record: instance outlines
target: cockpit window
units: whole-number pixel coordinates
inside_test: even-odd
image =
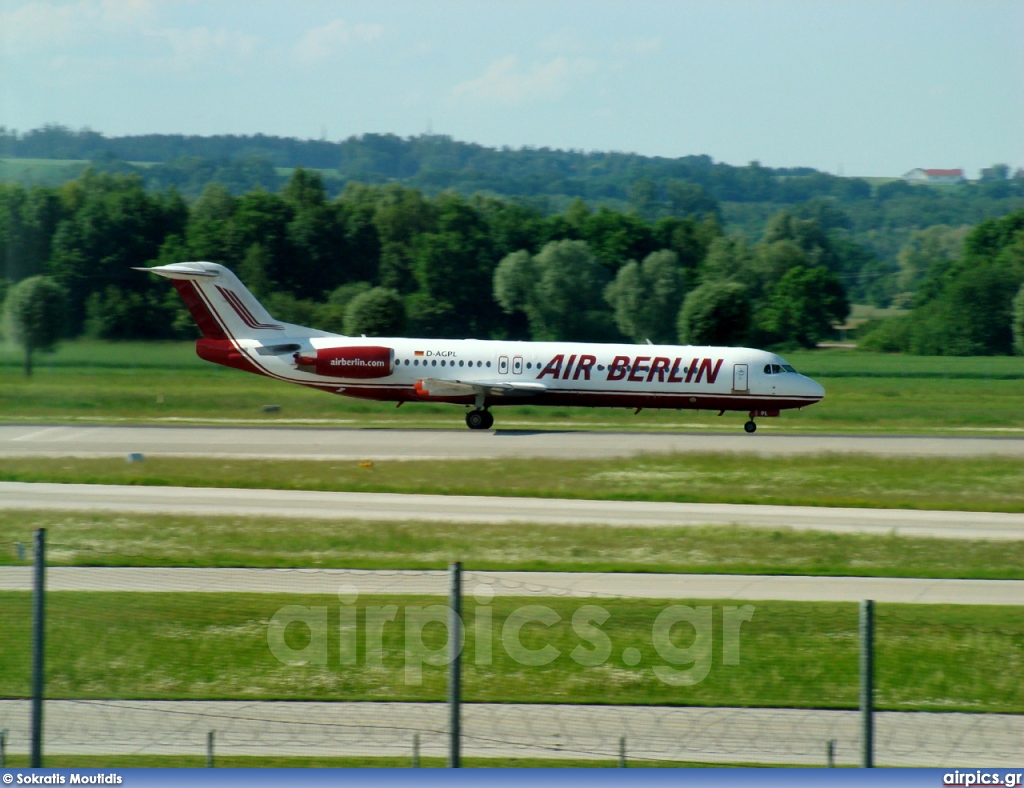
[[[796,370],[792,366],[785,364],[780,365],[778,364],[766,364],[764,367],[764,374],[769,375],[788,373],[796,373]]]
[[[782,369],[787,372],[792,373],[796,373],[796,372],[795,368],[789,365],[782,365]]]

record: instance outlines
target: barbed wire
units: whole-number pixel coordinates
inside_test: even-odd
[[[859,712],[786,709],[694,708],[510,704],[464,704],[463,709],[463,751],[466,756],[495,757],[517,756],[610,759],[618,757],[620,738],[625,737],[630,759],[724,763],[824,764],[827,741],[834,740],[836,763],[857,763],[860,743]],[[413,734],[420,734],[423,754],[444,754],[448,748],[447,707],[442,703],[380,703],[245,701],[46,701],[46,748],[48,752],[184,754],[202,752],[207,731],[215,729],[218,752],[228,755],[372,756],[410,754]],[[880,766],[935,765],[984,760],[989,765],[1015,765],[1024,736],[1024,717],[1017,715],[905,712],[883,712],[876,714],[875,759]],[[10,752],[28,750],[29,701],[0,700],[0,724],[10,730]]]
[[[836,763],[857,763],[859,756],[859,715],[855,710],[855,673],[830,681],[849,696],[842,709],[794,708],[788,688],[798,677],[771,665],[771,653],[765,652],[766,683],[758,704],[744,707],[682,705],[686,697],[665,695],[668,705],[617,705],[611,695],[606,705],[466,702],[463,707],[464,750],[467,756],[615,759],[624,735],[630,759],[722,763],[823,764],[827,741],[836,740]],[[409,755],[413,733],[422,735],[422,754],[444,754],[447,746],[446,706],[438,701],[254,700],[98,700],[47,700],[47,746],[51,752],[160,753],[177,754],[201,752],[207,730],[217,730],[217,750],[227,755]],[[269,593],[333,596],[340,608],[339,593],[357,589],[361,606],[371,599],[404,595],[434,597],[443,605],[450,579],[444,570],[93,568],[49,568],[52,590],[64,573],[77,576],[77,590],[110,591],[125,585],[139,591],[173,591],[192,594],[259,590]],[[1011,765],[1024,747],[1024,715],[951,711],[885,711],[876,713],[876,763],[895,766],[974,762]],[[623,593],[599,585],[602,579],[625,577],[595,573],[502,573],[465,571],[463,576],[464,610],[469,615],[479,605],[493,605],[496,618],[518,600],[609,601],[649,616],[665,608],[667,600]],[[993,622],[972,616],[968,607],[961,616],[938,618],[931,607],[881,604],[876,606],[876,645],[883,654],[889,637],[911,638],[927,629],[970,646],[972,636],[998,636],[1013,664],[1024,645],[1024,623],[1009,613]],[[837,641],[848,662],[856,662],[857,613],[853,603],[815,603],[802,618],[791,614],[773,642],[776,649],[800,649],[808,637]],[[10,750],[17,753],[27,740],[28,700],[0,699],[0,727],[11,729]],[[610,685],[635,681],[635,676],[615,662],[599,677]],[[688,575],[640,575],[647,585],[686,584]],[[809,665],[803,669],[821,675],[798,680],[825,682],[835,665]],[[572,699],[577,678],[568,672],[563,683],[566,700]],[[112,606],[96,619],[116,622],[125,612]],[[487,676],[467,664],[467,682],[486,682]],[[133,607],[133,625],[146,626],[146,609]],[[783,603],[757,602],[763,619]],[[52,599],[49,614],[60,616],[61,598]],[[964,653],[943,654],[950,666],[963,659]],[[529,677],[524,675],[521,696],[530,698]],[[939,697],[918,699],[920,706],[943,702]],[[552,700],[550,687],[537,700]],[[786,670],[801,669],[797,661]]]

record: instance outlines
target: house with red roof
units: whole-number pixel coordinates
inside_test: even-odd
[[[905,181],[915,183],[944,184],[952,184],[963,183],[965,180],[963,170],[959,168],[955,169],[928,169],[916,168],[904,174],[901,178]]]

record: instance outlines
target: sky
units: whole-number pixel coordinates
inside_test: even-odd
[[[755,160],[772,167],[807,166],[844,175],[897,176],[915,167],[965,169],[969,178],[995,162],[1024,167],[1024,0],[342,0],[0,0],[0,125],[24,131],[50,123],[95,130],[110,136],[152,133],[274,135],[336,140],[366,133],[441,134],[482,145],[617,151],[672,157],[701,154],[738,166]]]

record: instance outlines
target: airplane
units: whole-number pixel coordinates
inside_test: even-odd
[[[781,410],[802,408],[820,401],[825,393],[822,385],[799,373],[776,354],[751,348],[558,342],[350,337],[275,320],[229,268],[211,262],[182,262],[139,270],[169,278],[203,334],[196,342],[197,355],[206,361],[336,394],[379,401],[449,403],[467,406],[466,425],[473,430],[491,429],[494,419],[490,407],[526,403],[545,405],[657,409],[738,411],[748,413],[745,432],[756,432],[755,417],[779,417]]]

